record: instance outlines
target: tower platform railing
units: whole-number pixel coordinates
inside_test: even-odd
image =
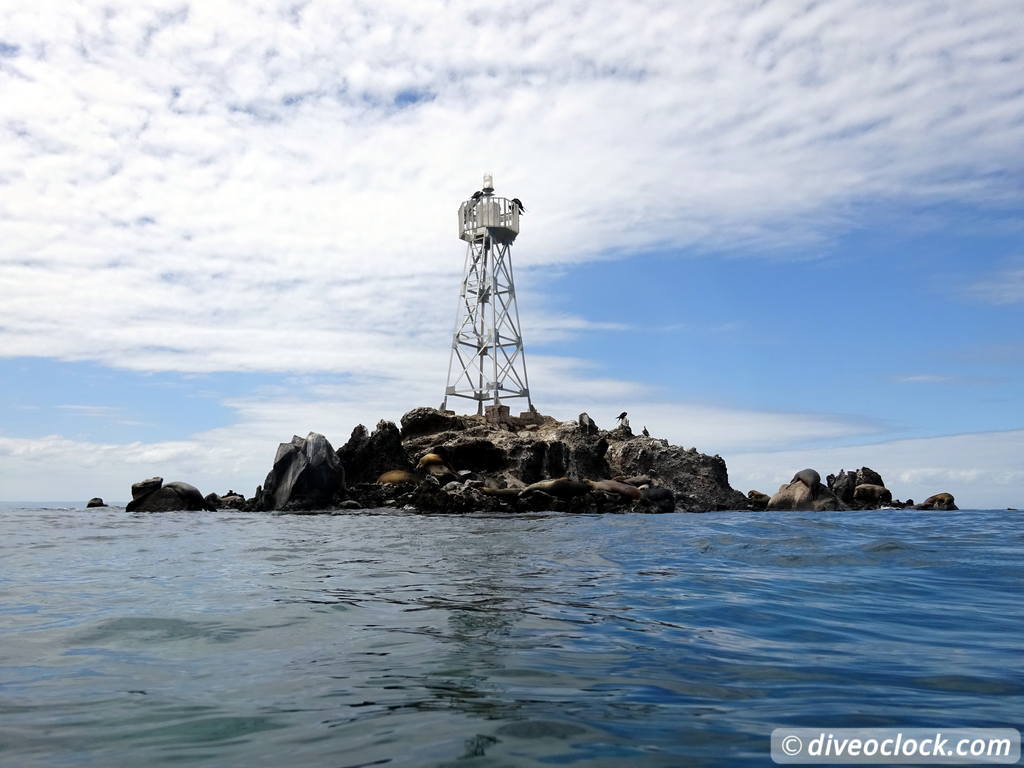
[[[499,242],[511,242],[519,232],[519,207],[510,199],[493,196],[484,196],[477,200],[467,200],[460,205],[458,213],[459,225],[459,238],[467,242],[473,242],[489,235]]]

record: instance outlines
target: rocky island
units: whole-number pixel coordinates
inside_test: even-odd
[[[823,484],[817,470],[803,469],[772,495],[752,490],[746,495],[730,487],[725,460],[645,435],[635,435],[626,423],[610,430],[602,429],[584,412],[574,421],[562,421],[530,411],[518,417],[465,416],[422,406],[405,413],[399,425],[381,420],[372,433],[360,424],[337,450],[318,432],[280,444],[266,480],[249,500],[235,491],[204,496],[191,484],[152,478],[133,484],[129,511],[232,508],[241,510],[301,514],[388,507],[431,513],[558,511],[585,513],[614,512],[707,512],[719,510],[850,510],[889,507],[941,510],[957,509],[949,493],[936,494],[920,504],[895,500],[879,474],[866,467],[829,475]]]

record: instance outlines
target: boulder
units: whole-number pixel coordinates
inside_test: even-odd
[[[780,487],[770,499],[766,508],[773,510],[814,511],[820,511],[844,509],[845,507],[828,487],[820,483],[820,476],[814,469],[805,469],[795,474],[791,482]]]
[[[86,507],[88,508],[105,507],[107,506],[104,502],[102,498],[98,497],[93,497],[87,502]]]
[[[159,477],[153,477],[134,483],[131,487],[132,499],[135,500],[148,495],[161,487],[163,483],[163,478]]]
[[[874,485],[886,487],[879,473],[867,467],[863,467],[857,470],[856,477],[856,485]]]
[[[920,510],[953,511],[958,510],[953,495],[943,492],[928,497],[920,504],[914,505],[913,509]]]
[[[126,507],[127,512],[150,512],[214,510],[196,487],[180,481],[163,484],[153,488],[152,481],[160,478],[154,478],[143,482],[151,489],[146,495],[135,496],[135,488],[143,483],[137,483],[133,485],[133,499]]]
[[[875,484],[858,484],[854,491],[854,499],[863,504],[874,507],[884,504],[889,504],[893,501],[891,491],[883,486]]]
[[[382,473],[394,469],[412,469],[413,465],[402,445],[401,433],[393,422],[380,420],[372,434],[368,434],[366,428],[361,424],[355,427],[347,443],[338,449],[337,455],[345,474],[345,479],[348,484],[371,483]]]
[[[273,465],[256,499],[256,507],[263,510],[293,511],[330,508],[338,501],[345,488],[345,473],[340,460],[328,440],[322,434],[311,432],[304,438],[294,436],[290,442],[280,444]]]

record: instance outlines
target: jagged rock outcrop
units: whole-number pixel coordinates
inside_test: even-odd
[[[441,482],[431,483],[424,468],[417,469],[417,483],[391,483],[383,503],[389,506],[410,505],[430,511],[453,511],[475,509],[563,509],[567,511],[610,511],[628,508],[640,511],[705,510],[746,507],[746,498],[729,487],[724,460],[669,445],[666,441],[633,434],[627,425],[603,431],[584,413],[573,423],[538,416],[528,421],[511,418],[505,423],[490,423],[480,416],[459,416],[429,408],[417,408],[402,417],[402,446],[407,462],[394,457],[390,469],[406,470],[425,455],[438,455],[453,474],[440,478]],[[638,498],[607,488],[583,486],[580,481],[642,476],[647,487]],[[580,492],[565,496],[552,487],[521,493],[526,486],[560,478],[571,481],[558,488],[574,488]],[[351,487],[352,495],[369,504],[382,496],[380,488]],[[409,481],[404,475],[388,476]],[[449,478],[462,481],[453,486]]]
[[[748,508],[747,500],[742,493],[730,488],[726,464],[721,457],[702,454],[693,449],[685,449],[655,438],[630,435],[621,441],[615,438],[620,434],[626,434],[629,429],[620,427],[608,433],[607,461],[613,476],[649,475],[659,485],[674,491],[677,505],[691,511],[701,511]]]
[[[162,478],[155,477],[133,484],[132,489],[133,500],[126,507],[127,512],[150,512],[215,510],[207,501],[196,487],[184,482],[171,482],[164,484]]]
[[[392,421],[380,420],[372,434],[368,434],[366,428],[361,424],[354,428],[347,443],[336,451],[340,463],[344,468],[346,482],[350,484],[369,483],[385,472],[396,469],[411,470],[414,466],[403,447],[400,431]]]
[[[839,500],[844,504],[849,506],[854,504],[854,494],[857,483],[857,473],[847,471],[843,468],[838,475],[829,475],[827,482],[828,487]]]
[[[329,441],[322,434],[310,432],[305,439],[294,435],[290,442],[280,444],[275,459],[274,464],[263,485],[257,492],[252,504],[256,509],[294,511],[320,509],[328,509],[340,501],[345,490],[345,472],[339,459]]]
[[[396,507],[432,513],[511,512],[554,510],[570,512],[703,512],[728,509],[821,510],[868,509],[883,505],[900,506],[875,471],[866,467],[829,476],[827,487],[814,469],[803,469],[771,496],[752,490],[747,497],[730,487],[725,460],[673,445],[645,434],[636,436],[625,422],[610,430],[603,430],[584,412],[574,421],[560,422],[532,411],[519,417],[459,415],[426,407],[411,410],[401,418],[401,430],[393,422],[381,421],[371,435],[359,424],[345,445],[334,452],[324,436],[314,433],[281,445],[273,468],[247,509],[294,511]],[[926,502],[930,508],[956,508],[940,494]]]
[[[885,485],[880,474],[872,469],[866,467],[862,467],[856,471],[856,485],[871,485],[885,487]]]

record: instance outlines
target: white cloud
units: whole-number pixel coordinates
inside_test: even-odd
[[[111,3],[43,1],[6,13],[0,67],[0,243],[0,347],[5,355],[40,355],[148,370],[346,371],[358,375],[388,375],[419,362],[422,348],[443,349],[461,254],[453,233],[454,209],[487,169],[495,171],[499,188],[526,199],[529,210],[516,256],[518,266],[551,266],[658,246],[758,248],[828,238],[861,199],[1020,200],[1012,181],[1024,139],[1024,102],[1016,88],[1022,37],[1013,0],[981,2],[678,3],[496,4],[450,3],[444,10],[414,3]],[[586,318],[562,319],[563,331],[587,325]]]
[[[769,253],[780,244],[816,246],[849,225],[861,201],[1020,203],[1024,108],[1018,85],[1024,39],[1017,0],[776,2],[494,3],[411,3],[173,2],[41,0],[4,11],[0,67],[0,355],[86,360],[133,370],[319,372],[346,375],[348,390],[301,402],[235,401],[238,424],[178,443],[116,445],[4,439],[8,457],[59,457],[80,468],[84,495],[96,467],[127,467],[116,488],[150,471],[178,471],[191,478],[253,477],[264,471],[277,441],[308,429],[343,433],[359,420],[437,398],[463,254],[454,233],[455,207],[492,170],[500,191],[518,195],[529,207],[515,255],[528,344],[620,325],[565,314],[539,286],[555,267],[667,246],[680,249],[730,248]],[[868,434],[875,426],[832,416],[769,414],[659,403],[659,393],[637,382],[590,379],[586,360],[529,355],[533,391],[559,393],[550,406],[570,414],[630,401],[680,442],[720,451]]]
[[[781,484],[789,481],[795,472],[807,466],[817,469],[823,476],[844,469],[855,469],[866,465],[879,472],[888,486],[898,498],[920,501],[932,494],[945,491],[953,493],[962,508],[998,508],[1023,506],[1024,468],[1020,458],[1024,453],[1024,429],[893,441],[865,445],[784,451],[736,453],[729,457],[730,480],[733,486],[743,490],[756,489],[771,493]]]
[[[946,383],[954,380],[954,377],[936,374],[917,374],[897,377],[896,381],[900,383]]]

